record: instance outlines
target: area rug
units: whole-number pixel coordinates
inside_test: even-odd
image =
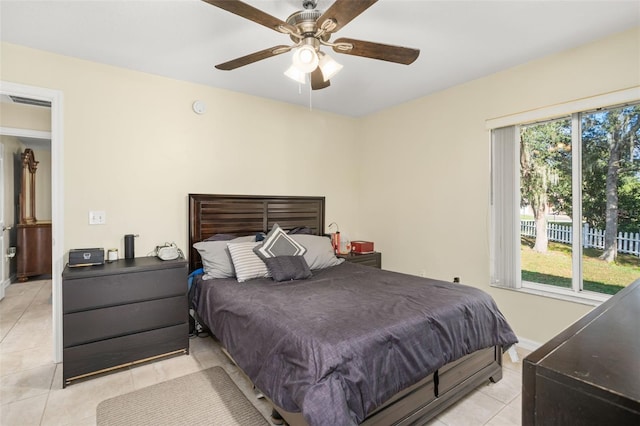
[[[97,426],[106,426],[181,425],[252,426],[268,426],[269,424],[235,384],[222,367],[215,367],[161,383],[103,401],[97,406]]]

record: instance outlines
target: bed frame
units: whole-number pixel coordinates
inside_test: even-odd
[[[201,259],[193,244],[217,233],[228,233],[240,236],[269,231],[275,222],[285,230],[303,226],[310,228],[315,235],[324,235],[325,211],[325,197],[284,196],[223,195],[189,194],[189,267],[191,271],[201,267]],[[487,381],[496,382],[502,378],[502,349],[498,346],[478,351],[446,365],[413,386],[398,393],[361,423],[368,426],[379,425],[418,425],[425,424],[447,408]],[[288,412],[274,405],[274,408],[290,426],[307,425],[301,413]]]

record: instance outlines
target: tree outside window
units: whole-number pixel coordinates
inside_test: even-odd
[[[571,117],[520,127],[521,266],[522,280],[563,287],[572,287],[572,242],[577,238],[582,238],[582,271],[581,290],[613,294],[640,276],[640,104],[574,115],[579,121],[581,137],[572,134]],[[572,220],[575,202],[580,203],[581,214],[580,229],[573,230],[576,222]],[[572,192],[572,182],[580,177],[581,196]],[[579,173],[572,168],[572,164],[580,164]]]

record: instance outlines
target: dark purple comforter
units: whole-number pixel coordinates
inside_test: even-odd
[[[314,276],[308,280],[277,283],[267,278],[240,283],[233,279],[197,280],[193,304],[199,315],[257,387],[279,406],[289,411],[302,412],[309,425],[347,425],[360,423],[366,416],[396,393],[422,379],[444,365],[474,351],[496,345],[506,348],[518,341],[491,297],[477,288],[411,276],[345,262],[337,267],[314,271]]]

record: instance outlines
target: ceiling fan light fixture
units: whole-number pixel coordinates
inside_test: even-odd
[[[319,61],[315,48],[309,45],[303,45],[294,52],[293,59],[293,65],[301,71],[305,73],[309,73],[313,71],[317,68]]]
[[[305,84],[306,82],[306,73],[299,70],[295,65],[291,65],[284,73],[285,75],[295,81],[296,81],[301,84]]]
[[[325,82],[329,80],[339,72],[343,67],[343,66],[328,55],[322,52],[319,62],[318,66],[319,66],[322,72],[323,78]]]

